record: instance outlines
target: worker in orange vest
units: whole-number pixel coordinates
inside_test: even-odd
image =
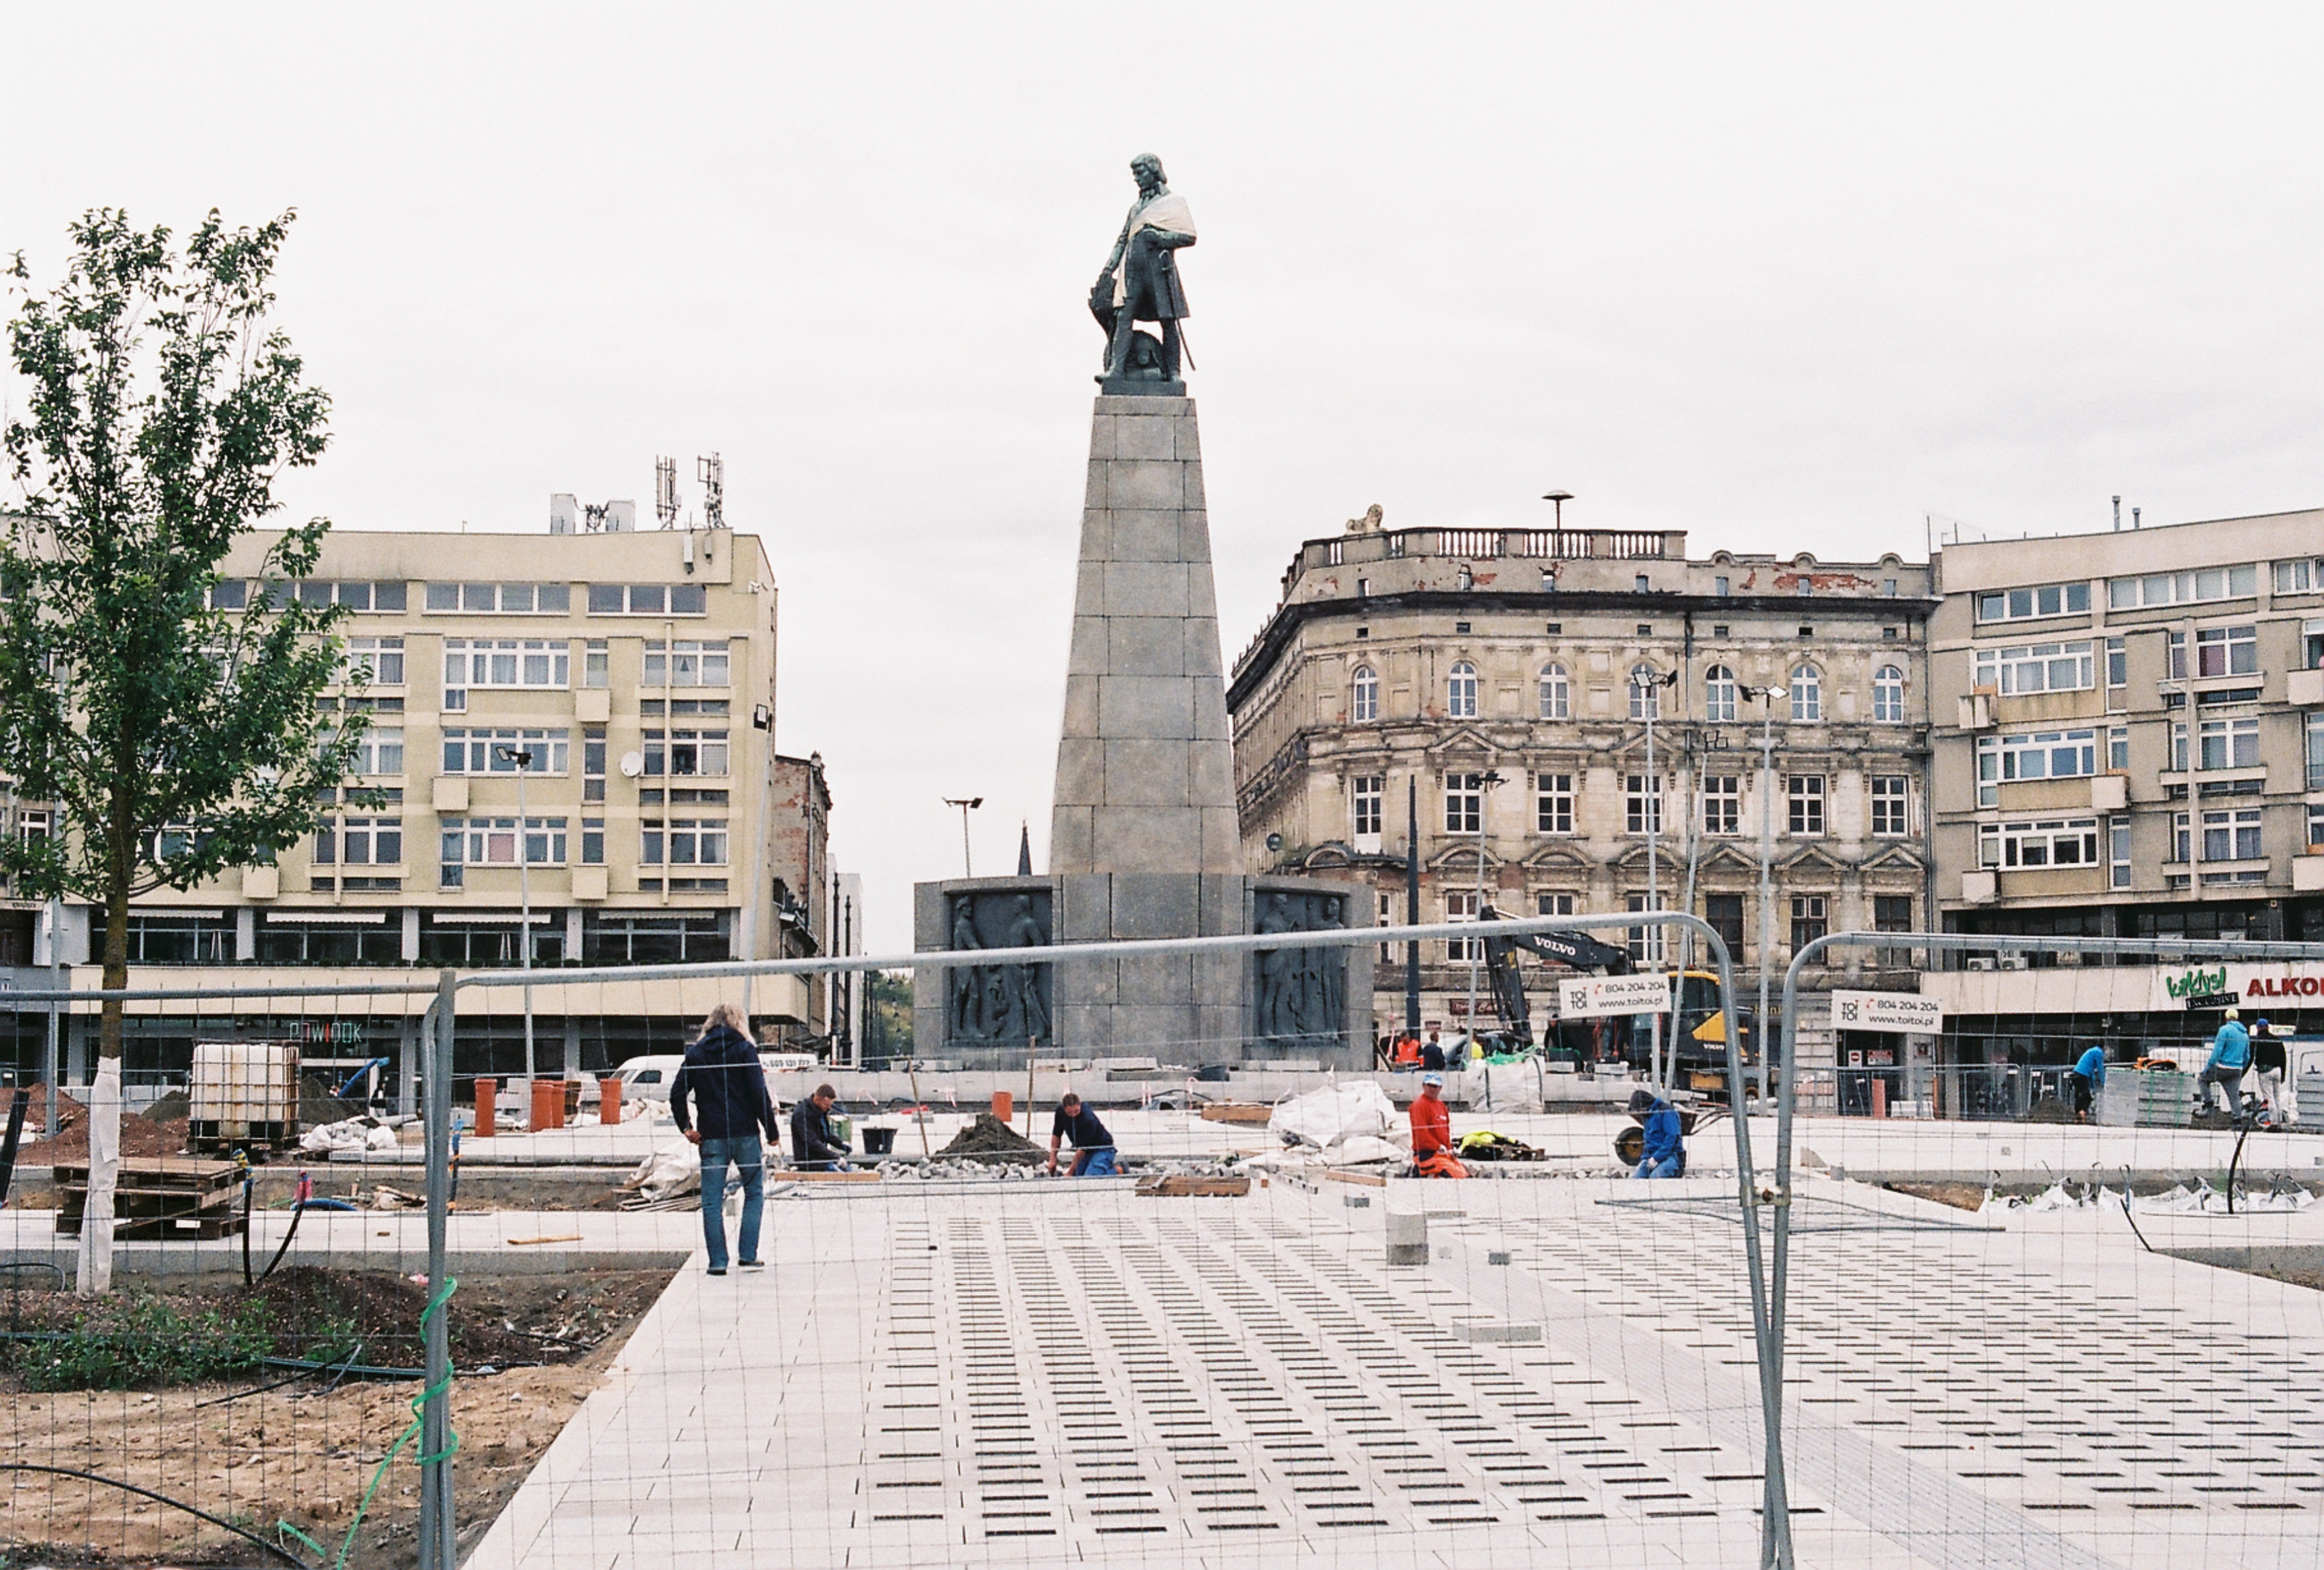
[[[1399,1033],[1394,1044],[1391,1061],[1392,1067],[1398,1071],[1406,1071],[1420,1067],[1421,1056],[1420,1043],[1416,1034],[1407,1030]]]
[[[1421,1094],[1410,1106],[1409,1116],[1416,1175],[1424,1177],[1464,1178],[1469,1175],[1454,1155],[1450,1131],[1449,1108],[1442,1098],[1443,1075],[1432,1072],[1423,1075]]]

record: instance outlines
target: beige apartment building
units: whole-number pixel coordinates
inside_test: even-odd
[[[770,561],[755,536],[715,531],[526,533],[334,532],[310,580],[266,586],[254,577],[272,535],[251,536],[230,557],[217,603],[232,609],[270,592],[340,605],[350,670],[364,673],[323,701],[370,717],[355,786],[381,792],[385,805],[363,807],[346,794],[322,830],[272,864],[232,872],[207,887],[141,898],[130,922],[132,975],[137,984],[207,986],[405,983],[436,967],[515,967],[530,934],[534,1065],[543,1072],[605,1068],[639,1053],[678,1050],[712,1003],[738,991],[770,1040],[820,1035],[829,1025],[820,983],[761,976],[746,988],[710,982],[558,984],[558,969],[819,953],[830,939],[829,792],[820,759],[779,758],[775,741],[777,599]],[[194,1040],[291,1036],[316,1043],[309,1057],[388,1057],[408,1091],[421,997],[141,1006],[132,1020],[125,1067],[133,1082],[183,1073]],[[455,1048],[460,1073],[521,1074],[526,1061],[521,991],[464,993]],[[76,985],[97,985],[87,909],[65,909],[61,945]],[[40,1015],[20,1014],[15,1055],[36,1061]],[[68,1078],[87,1064],[86,1020],[73,1021]]]
[[[1929,624],[1934,689],[1932,798],[1941,919],[1950,931],[2030,936],[2324,940],[2324,510],[2059,537],[1948,545],[1941,551],[1943,601]],[[1985,956],[1928,980],[1951,1012],[1945,1048],[1962,1115],[2007,1115],[2042,1071],[2053,1073],[2094,1041],[2120,1055],[2183,1049],[2217,1028],[2217,1010],[2191,1012],[2161,986],[2153,964],[2080,967],[2070,950],[2029,956]],[[2324,1010],[2312,1006],[2324,966],[2259,978],[2255,1011],[2307,1030],[2324,1030]]]
[[[1923,631],[1932,605],[1931,569],[1892,554],[1850,563],[1721,551],[1690,559],[1683,531],[1386,528],[1376,513],[1301,546],[1283,577],[1280,604],[1235,664],[1230,689],[1241,827],[1252,868],[1358,877],[1374,887],[1381,921],[1405,918],[1407,853],[1417,848],[1423,921],[1471,919],[1481,900],[1513,914],[1689,909],[1718,928],[1734,956],[1748,1016],[1760,958],[1760,827],[1772,813],[1772,960],[1778,978],[1795,947],[1829,930],[1914,928],[1928,919],[1931,891],[1924,800],[1930,678]],[[1422,1023],[1458,1030],[1469,1011],[1471,946],[1459,941],[1425,946],[1419,979]],[[1406,954],[1382,952],[1376,969],[1375,1024],[1383,1033],[1405,1020]],[[1822,998],[1803,1011],[1803,1051],[1827,1063],[1834,1048]],[[1877,981],[1878,955],[1856,953],[1813,983]],[[1549,977],[1536,971],[1527,987],[1536,1021],[1554,1011]],[[1629,944],[1640,964],[1675,961],[1642,937]],[[1762,785],[1762,735],[1773,740],[1773,789]]]

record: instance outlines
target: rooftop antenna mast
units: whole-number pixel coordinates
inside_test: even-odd
[[[673,527],[678,513],[677,471],[675,458],[671,457],[657,457],[655,461],[656,486],[656,512],[662,530],[668,531]]]
[[[713,531],[724,528],[723,513],[723,459],[718,453],[697,457],[697,476],[705,489],[704,514],[705,527]]]

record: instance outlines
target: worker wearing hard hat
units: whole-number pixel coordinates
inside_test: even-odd
[[[2227,1113],[2233,1117],[2242,1112],[2240,1085],[2252,1063],[2252,1048],[2249,1034],[2240,1020],[2239,1011],[2233,1007],[2225,1010],[2223,1022],[2216,1034],[2210,1055],[2200,1077],[2198,1093],[2204,1110],[2209,1110],[2215,1085],[2220,1091]]]
[[[1455,1155],[1450,1132],[1449,1108],[1442,1097],[1443,1074],[1432,1072],[1423,1074],[1421,1093],[1408,1110],[1416,1175],[1423,1177],[1465,1178],[1469,1175]]]

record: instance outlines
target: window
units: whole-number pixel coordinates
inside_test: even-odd
[[[2273,564],[2273,592],[2279,595],[2301,594],[2324,591],[2324,559],[2309,559],[2294,561],[2281,561]]]
[[[516,965],[521,962],[520,926],[514,919],[479,921],[431,914],[425,916],[420,932],[420,953],[422,963],[438,965],[476,966]],[[530,932],[534,965],[554,965],[563,958],[564,933],[561,922],[552,926],[545,916],[535,912]]]
[[[1572,916],[1577,912],[1577,896],[1571,892],[1545,891],[1536,894],[1536,915],[1553,917]]]
[[[2034,618],[2087,613],[2089,608],[2089,586],[2086,581],[1982,593],[1977,596],[1977,619],[1979,623]]]
[[[605,728],[602,726],[584,727],[584,788],[583,798],[585,801],[602,802],[606,799],[606,776],[607,747]]]
[[[2260,767],[2259,721],[2255,718],[2206,720],[2200,722],[2200,769],[2204,771]],[[2184,726],[2174,726],[2174,730],[2183,735]]]
[[[391,924],[383,911],[376,919],[337,922],[300,921],[289,915],[261,914],[255,934],[257,958],[261,964],[310,965],[400,964],[402,958],[401,924]]]
[[[403,860],[401,819],[398,817],[350,817],[340,821],[339,862],[351,865],[400,865]],[[318,844],[317,859],[318,863],[327,860]]]
[[[425,608],[427,612],[500,614],[567,614],[570,609],[570,585],[562,583],[430,583],[426,587]]]
[[[241,579],[223,579],[212,586],[208,594],[208,606],[214,610],[242,610],[246,608],[248,601],[248,582]]]
[[[2256,592],[2256,564],[2243,564],[2199,570],[2113,578],[2108,581],[2108,608],[2119,610],[2253,596]]]
[[[1542,719],[1563,720],[1570,717],[1570,684],[1566,667],[1554,662],[1544,667],[1539,674],[1537,684],[1538,715]]]
[[[730,685],[730,655],[728,640],[674,641],[668,643],[650,640],[645,642],[641,686],[724,688]]]
[[[2185,864],[2192,860],[2190,842],[2190,816],[2184,812],[2172,815],[2172,847],[2170,861],[2175,864]]]
[[[586,605],[591,615],[681,615],[706,614],[706,595],[704,586],[693,584],[664,585],[612,585],[594,584],[588,586]]]
[[[1706,775],[1702,779],[1702,833],[1713,835],[1734,835],[1740,831],[1740,775]]]
[[[2127,771],[2129,765],[2129,728],[2126,725],[2114,725],[2108,731],[2108,753],[2107,768],[2111,771]]]
[[[1444,921],[1449,922],[1477,921],[1480,898],[1474,889],[1447,889],[1444,894]],[[1482,942],[1472,938],[1451,938],[1446,941],[1445,956],[1448,963],[1465,963],[1482,960]]]
[[[1821,895],[1794,895],[1790,898],[1791,919],[1791,947],[1794,956],[1807,945],[1828,935],[1828,897]]]
[[[1640,965],[1657,965],[1665,962],[1669,928],[1660,926],[1642,926],[1628,928],[1627,947],[1634,964]],[[1629,912],[1640,914],[1665,910],[1667,902],[1652,904],[1645,893],[1633,893],[1626,896],[1626,908]]]
[[[1730,961],[1739,963],[1744,956],[1744,897],[1738,893],[1710,893],[1705,896],[1703,917],[1726,947]]]
[[[19,808],[15,816],[17,835],[27,845],[48,840],[51,832],[52,819],[51,811],[47,809]]]
[[[1821,674],[1813,665],[1803,663],[1794,668],[1790,676],[1790,697],[1791,716],[1794,721],[1820,721],[1821,717]]]
[[[346,640],[344,680],[349,684],[402,686],[405,680],[404,639],[399,637],[353,637]]]
[[[295,599],[300,604],[318,608],[338,605],[356,613],[403,613],[407,607],[407,585],[401,581],[341,581],[301,580],[294,585],[276,582],[264,586],[268,603],[280,606]],[[226,580],[214,586],[210,599],[214,609],[243,609],[247,604],[247,584],[241,580]]]
[[[1738,697],[1738,681],[1731,669],[1723,665],[1713,665],[1705,671],[1705,718],[1711,723],[1733,723],[1737,718]]]
[[[2196,677],[2202,678],[2256,674],[2258,668],[2255,626],[2242,626],[2199,629],[2196,633]]]
[[[589,688],[603,689],[609,686],[609,641],[601,639],[586,641],[583,686]]]
[[[1662,781],[1659,776],[1626,775],[1626,825],[1628,834],[1658,834],[1662,833]]]
[[[569,645],[565,640],[484,640],[447,639],[444,642],[446,690],[474,688],[566,688],[569,686]]]
[[[602,818],[584,818],[581,823],[580,862],[586,865],[603,865],[605,858],[605,820]]]
[[[726,775],[729,771],[729,732],[723,730],[650,728],[643,731],[644,775]]]
[[[567,860],[567,818],[559,817],[526,817],[524,860],[530,865],[563,865]]]
[[[1800,774],[1786,776],[1789,832],[1794,836],[1821,836],[1825,831],[1826,778],[1820,774]]]
[[[1569,835],[1574,831],[1574,804],[1573,776],[1569,773],[1539,773],[1535,776],[1536,804],[1536,831],[1541,834]]]
[[[519,771],[515,762],[501,753],[502,747],[531,751],[530,774],[563,776],[569,769],[568,731],[561,729],[447,729],[443,734],[443,772],[449,774],[513,774]]]
[[[1452,834],[1477,834],[1482,831],[1483,774],[1472,771],[1449,773],[1444,776],[1443,790],[1445,832]]]
[[[2324,790],[2324,711],[2316,711],[2307,715],[2305,726],[2307,789],[2311,791]]]
[[[1377,672],[1368,665],[1359,665],[1351,674],[1351,720],[1357,723],[1376,722],[1379,716],[1379,683]]]
[[[2105,640],[2106,678],[2107,691],[2107,706],[2110,712],[2120,712],[2127,709],[2127,672],[2126,639],[2117,636]]]
[[[1629,670],[1629,717],[1635,720],[1660,717],[1660,697],[1663,687],[1663,677],[1651,664],[1641,662]]]
[[[1914,930],[1914,902],[1911,896],[1875,895],[1872,901],[1874,910],[1874,931],[1878,932],[1908,933]],[[1884,967],[1906,967],[1913,964],[1910,949],[1897,948],[1879,950],[1877,963]]]
[[[460,886],[463,866],[516,866],[520,839],[518,819],[511,817],[447,817],[442,820],[441,857],[444,887]],[[562,865],[567,860],[567,818],[528,817],[523,821],[522,843],[528,865]]]
[[[1713,582],[1713,590],[1715,597],[1730,597],[1730,578],[1725,576],[1715,576]]]
[[[1356,776],[1351,782],[1354,835],[1360,838],[1368,836],[1376,839],[1382,834],[1384,775]]]
[[[1452,718],[1475,718],[1478,714],[1479,680],[1476,666],[1464,660],[1455,663],[1451,669],[1448,679],[1447,715]]]
[[[1904,837],[1908,832],[1909,776],[1877,775],[1871,778],[1871,834],[1883,837]]]
[[[583,931],[584,964],[597,965],[698,963],[722,961],[729,957],[729,915],[725,910],[668,916],[643,916],[592,910],[585,912]]]
[[[1997,650],[1980,650],[1975,653],[1973,683],[1976,687],[1995,688],[2001,696],[2017,696],[2041,692],[2087,689],[2093,686],[2092,642],[2084,640]]]
[[[128,962],[136,965],[222,965],[233,963],[236,957],[233,919],[210,912],[157,912],[146,915],[134,912],[128,918]]]
[[[2010,869],[2097,865],[2098,857],[2097,817],[1987,824],[1979,827],[1980,866]]]
[[[2307,819],[2306,844],[2311,854],[2324,847],[2324,803],[2311,803],[2308,808]]]
[[[1887,664],[1876,670],[1873,682],[1873,718],[1877,723],[1901,724],[1905,720],[1904,696],[1904,676],[1902,668]]]
[[[2131,825],[2128,817],[2116,817],[2108,819],[2108,843],[2110,869],[2109,886],[2116,889],[2128,889],[2132,883]]]
[[[2257,860],[2264,857],[2262,844],[2262,809],[2255,808],[2209,811],[2202,813],[2203,858],[2206,862]]]
[[[1998,805],[1997,783],[2090,776],[2097,772],[2097,731],[2093,728],[2002,736],[1979,736],[1977,743],[1979,806]]]
[[[403,752],[404,734],[401,728],[374,725],[365,730],[357,746],[352,771],[360,776],[401,776],[404,769]]]

